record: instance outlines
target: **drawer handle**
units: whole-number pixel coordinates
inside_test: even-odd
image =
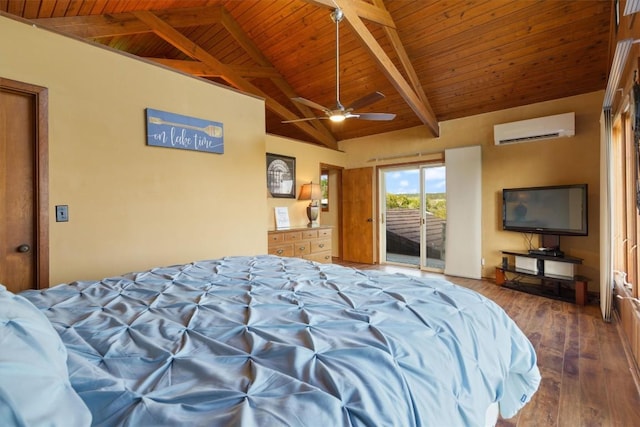
[[[285,251],[282,249],[278,249],[277,252],[278,255],[280,255]]]
[[[304,251],[305,249],[304,245],[303,247],[302,245],[300,248],[299,246],[299,251]]]
[[[323,244],[319,244],[319,248],[324,248],[325,245]]]

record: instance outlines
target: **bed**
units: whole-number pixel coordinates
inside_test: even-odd
[[[0,418],[5,425],[36,425],[46,419],[48,425],[149,426],[483,426],[489,409],[498,407],[502,416],[509,419],[531,399],[541,381],[534,350],[528,339],[500,307],[479,294],[438,277],[428,278],[353,269],[336,265],[266,255],[250,257],[229,257],[158,268],[95,281],[80,281],[14,295],[0,289]]]

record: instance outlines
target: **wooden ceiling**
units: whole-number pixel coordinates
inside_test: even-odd
[[[0,0],[0,11],[34,21],[37,25],[92,41],[266,98],[266,132],[336,148],[336,141],[423,125],[435,135],[439,134],[437,122],[600,90],[606,87],[610,58],[609,44],[612,1],[417,0],[81,0]],[[320,120],[283,124],[283,120],[324,115],[289,99],[298,96],[333,109],[336,104],[336,27],[329,15],[337,3],[346,15],[340,25],[340,101],[345,105],[378,90],[386,97],[355,112],[396,113],[393,121],[371,121],[352,118],[338,124]]]

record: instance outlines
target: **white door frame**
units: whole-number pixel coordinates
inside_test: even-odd
[[[386,184],[385,173],[393,171],[412,170],[417,170],[419,176],[420,212],[420,221],[419,225],[420,235],[420,251],[418,268],[425,271],[443,272],[445,270],[429,267],[427,265],[426,237],[425,188],[424,183],[426,170],[435,167],[446,167],[442,161],[437,163],[424,163],[408,165],[400,165],[381,167],[378,168],[379,195],[379,210],[380,214],[379,223],[379,259],[381,264],[395,264],[397,263],[387,261],[387,251],[386,224],[387,217],[386,208]]]

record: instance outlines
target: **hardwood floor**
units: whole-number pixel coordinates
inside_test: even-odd
[[[626,355],[618,330],[618,322],[605,323],[601,318],[599,306],[589,305],[582,307],[497,286],[493,281],[468,279],[445,276],[452,282],[479,292],[499,304],[527,335],[536,350],[542,381],[539,389],[530,402],[512,419],[500,419],[497,426],[502,427],[557,426],[562,427],[577,426],[619,426],[623,427],[640,425],[640,394]],[[417,268],[406,268],[394,266],[345,263],[338,261],[335,263],[364,270],[373,269],[394,273],[399,272],[412,275],[429,276],[435,273],[420,272]]]

